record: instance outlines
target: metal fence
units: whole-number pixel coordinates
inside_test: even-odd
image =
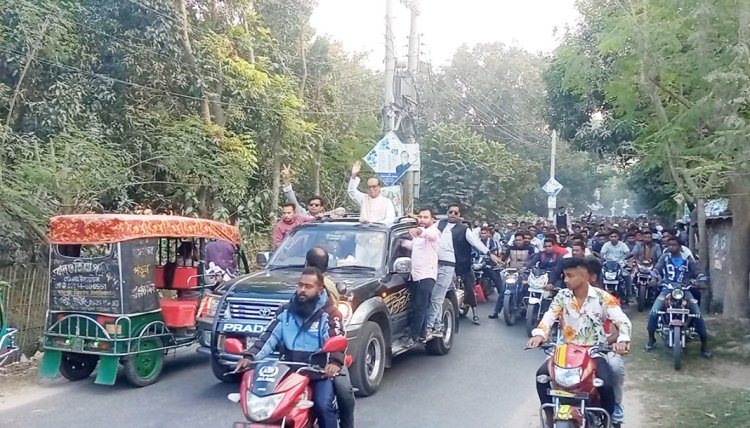
[[[10,285],[5,291],[5,303],[10,326],[18,329],[17,338],[17,343],[23,354],[31,357],[39,348],[39,339],[44,331],[45,315],[48,305],[49,272],[47,266],[34,264],[18,264],[10,266],[0,266],[0,282],[4,282]]]

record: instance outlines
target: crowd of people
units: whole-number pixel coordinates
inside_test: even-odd
[[[623,279],[625,293],[621,296],[614,296],[601,288],[602,263],[615,262],[627,272],[628,267],[646,261],[655,266],[655,280],[684,283],[696,277],[694,256],[687,247],[687,234],[683,224],[668,229],[648,217],[595,220],[591,214],[575,222],[564,207],[559,207],[552,221],[513,221],[503,226],[477,221],[465,222],[459,204],[450,204],[439,222],[435,211],[426,207],[409,216],[417,223],[409,230],[409,238],[400,244],[411,253],[412,314],[407,332],[402,338],[402,346],[410,347],[442,336],[441,310],[446,293],[456,277],[462,278],[464,284],[473,284],[475,279],[472,267],[475,261],[481,260],[486,275],[494,284],[500,296],[488,317],[496,320],[503,309],[504,280],[500,269],[511,268],[521,271],[535,268],[547,271],[549,280],[546,289],[558,291],[527,346],[536,347],[550,339],[550,328],[559,321],[564,331],[563,341],[589,346],[610,342],[614,352],[606,358],[596,358],[597,377],[604,382],[600,389],[602,405],[613,417],[614,422],[623,421],[622,392],[624,364],[619,355],[629,352],[632,325],[622,309],[633,296],[632,277],[627,273]],[[283,308],[274,323],[255,345],[249,356],[240,365],[246,365],[248,360],[262,358],[281,342],[291,356],[307,355],[319,347],[321,338],[342,334],[341,316],[336,309],[337,293],[335,287],[327,283],[324,273],[328,262],[320,259],[328,253],[322,248],[312,248],[310,252],[297,292],[288,305]],[[340,404],[341,426],[352,426],[354,402],[349,381],[337,375],[346,369],[340,356],[330,359],[325,370],[328,376],[337,381],[315,388],[315,405],[321,426],[337,426],[330,405],[335,392]],[[274,248],[298,225],[325,216],[336,218],[345,215],[343,207],[326,212],[322,198],[316,196],[309,199],[306,208],[300,205],[291,186],[291,171],[286,167],[282,174],[287,201],[282,208],[282,218],[273,229]],[[397,220],[392,202],[381,195],[381,183],[375,176],[366,180],[366,192],[359,191],[361,163],[357,162],[352,167],[347,193],[360,209],[359,220],[363,223],[391,223]],[[289,340],[313,313],[320,318],[321,331],[302,350]],[[705,329],[698,304],[700,297],[688,293],[687,300],[696,316],[696,331],[701,338],[703,355],[710,358]],[[666,293],[662,292],[652,308],[648,324],[648,352],[655,347],[655,331]],[[466,285],[464,299],[471,308],[471,321],[480,324],[474,287]],[[539,382],[538,389],[541,403],[549,403],[548,384]],[[539,369],[538,379],[545,379],[547,364]]]

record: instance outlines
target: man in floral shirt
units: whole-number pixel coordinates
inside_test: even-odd
[[[559,320],[563,329],[563,338],[566,343],[585,346],[593,346],[607,343],[608,339],[604,328],[605,320],[611,320],[617,328],[619,335],[612,348],[616,353],[625,354],[629,349],[632,324],[611,295],[605,291],[590,285],[590,277],[585,259],[579,258],[569,258],[563,260],[564,279],[567,286],[556,295],[538,327],[532,331],[532,337],[528,343],[528,347],[535,348],[548,340],[550,330],[555,321]],[[603,381],[603,385],[598,388],[601,400],[601,405],[611,416],[615,411],[614,376],[606,358],[598,357],[594,359],[596,366],[596,377]],[[544,384],[537,382],[537,390],[541,403],[551,403],[551,398],[547,392],[550,386],[548,382]],[[537,376],[549,375],[546,361],[537,372]],[[551,410],[547,409],[548,421],[552,418]]]

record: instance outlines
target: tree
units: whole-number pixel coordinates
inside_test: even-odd
[[[461,204],[469,216],[479,219],[496,219],[503,218],[515,212],[519,206],[522,198],[532,187],[533,171],[526,167],[518,156],[514,154],[503,145],[489,141],[479,134],[464,126],[443,124],[431,129],[422,142],[422,192],[419,199],[420,204],[438,209],[453,203]]]

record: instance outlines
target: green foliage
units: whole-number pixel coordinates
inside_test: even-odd
[[[182,23],[181,1],[47,0],[0,0],[0,232],[3,248],[16,252],[31,251],[43,237],[47,218],[60,212],[125,211],[140,208],[241,222],[244,231],[263,231],[273,200],[274,161],[282,160],[297,167],[313,164],[319,147],[322,154],[321,189],[340,194],[345,171],[337,162],[348,162],[362,155],[378,135],[375,111],[352,106],[378,106],[380,84],[358,57],[345,54],[337,43],[326,39],[313,41],[308,22],[314,3],[306,0],[232,0],[226,1],[184,0],[187,24]],[[308,51],[312,57],[306,91],[300,94],[302,53]]]
[[[535,172],[522,163],[521,158],[514,154],[504,145],[485,139],[482,135],[467,129],[465,126],[444,124],[431,129],[422,143],[422,190],[419,203],[440,210],[452,203],[458,203],[463,206],[467,217],[481,219],[500,219],[516,211],[524,195],[533,187],[532,177]]]

